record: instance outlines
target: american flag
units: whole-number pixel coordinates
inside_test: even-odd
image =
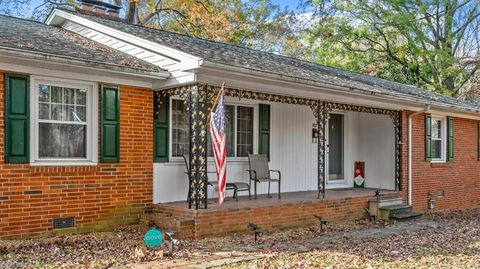
[[[225,132],[226,124],[225,116],[224,97],[224,93],[222,89],[221,95],[216,108],[214,112],[212,112],[210,119],[210,130],[212,139],[214,158],[215,156],[215,165],[218,184],[219,204],[223,202],[225,197],[226,179],[226,136]]]

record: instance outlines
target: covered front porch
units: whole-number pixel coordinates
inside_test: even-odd
[[[251,232],[247,226],[251,223],[258,225],[264,233],[294,227],[304,227],[319,224],[318,216],[329,222],[337,222],[357,220],[367,216],[364,209],[368,204],[368,200],[400,198],[400,192],[396,191],[371,189],[326,189],[325,198],[319,199],[317,191],[288,192],[283,194],[281,200],[274,198],[268,198],[264,195],[260,195],[257,200],[242,196],[237,203],[230,197],[220,206],[215,198],[208,199],[208,208],[200,210],[189,209],[185,206],[186,201],[155,204],[151,213],[144,216],[144,221],[148,223],[154,222],[164,229],[174,231],[177,238],[200,238],[212,236],[216,237],[230,234]]]
[[[292,89],[292,95],[280,95],[264,92],[227,88],[225,92],[227,105],[231,106],[233,118],[231,140],[235,141],[231,148],[232,153],[227,159],[227,181],[249,183],[248,160],[245,153],[264,153],[269,155],[269,169],[279,169],[282,174],[282,199],[266,199],[261,196],[258,201],[270,204],[283,204],[287,197],[297,197],[289,202],[309,201],[313,199],[328,199],[329,190],[338,189],[350,189],[342,194],[353,197],[359,194],[371,193],[377,189],[393,191],[400,190],[400,113],[396,110],[336,103],[312,98],[297,97]],[[249,205],[242,202],[246,199],[242,197],[238,203],[231,199],[220,206],[215,203],[211,203],[211,199],[216,197],[216,190],[207,184],[207,180],[215,180],[214,175],[207,173],[214,171],[213,160],[208,150],[209,138],[206,122],[212,100],[219,91],[220,87],[207,84],[196,84],[157,91],[155,96],[156,104],[156,139],[167,137],[168,145],[155,155],[162,161],[154,163],[154,203],[183,205],[185,208],[204,209],[212,207],[229,208]],[[262,105],[268,105],[268,142],[267,153],[259,138],[260,128],[260,109]],[[354,180],[356,162],[364,163],[365,189],[352,189]],[[182,112],[183,108],[186,124],[182,130],[175,121]],[[186,172],[186,167],[179,152],[190,155],[190,170]],[[258,184],[258,190],[260,194],[267,192],[267,184]],[[181,134],[187,138],[183,144],[174,139]],[[272,193],[276,192],[277,185],[272,184]],[[190,203],[186,202],[190,192]]]

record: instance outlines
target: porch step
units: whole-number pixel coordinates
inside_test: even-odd
[[[176,238],[180,239],[193,237],[194,229],[194,220],[189,218],[178,218],[168,215],[156,212],[147,212],[142,215],[140,219],[140,223],[148,226],[152,224],[152,223],[163,231],[169,231],[174,233]]]
[[[423,214],[419,212],[405,212],[401,213],[394,213],[389,216],[389,218],[395,220],[399,221],[406,220],[410,220],[412,219],[421,217]]]
[[[407,220],[418,217],[422,216],[422,213],[418,212],[412,212],[412,206],[408,205],[404,205],[402,204],[400,205],[394,205],[384,206],[380,208],[379,209],[379,215],[376,217],[379,219],[390,220],[390,219],[399,221],[403,220]]]
[[[411,212],[412,208],[412,206],[406,205],[400,204],[402,205],[396,205],[384,206],[380,208],[380,211],[389,211],[387,212],[391,214],[402,213],[406,213]]]
[[[379,199],[376,198],[369,200],[369,211],[372,216],[376,216],[379,212],[381,207],[382,208],[388,206],[394,206],[403,205],[403,201],[402,198],[377,198]]]

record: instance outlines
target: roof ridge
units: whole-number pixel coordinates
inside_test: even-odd
[[[35,23],[43,25],[50,27],[54,27],[49,25],[48,25],[40,21],[35,20],[31,18],[23,18],[10,15],[6,14],[0,14],[0,17],[4,17],[6,18],[19,20],[24,21]]]

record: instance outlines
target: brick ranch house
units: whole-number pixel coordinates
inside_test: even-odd
[[[480,206],[479,106],[393,82],[259,51],[128,24],[117,18],[117,7],[96,1],[83,1],[80,11],[54,9],[43,24],[0,15],[0,129],[0,204],[0,238],[37,235],[53,232],[103,230],[122,224],[135,223],[146,212],[160,224],[185,236],[199,237],[211,235],[213,230],[220,234],[245,231],[247,222],[255,222],[267,230],[312,224],[316,214],[331,220],[363,217],[367,202],[378,189],[381,197],[399,198],[418,211],[427,211],[430,207],[439,210],[475,208]],[[214,171],[208,140],[206,121],[212,100],[225,80],[226,84],[228,155],[227,180],[249,182],[247,153],[268,154],[270,167],[282,171],[281,199],[261,196],[255,201],[242,196],[238,202],[230,199],[220,206],[215,202],[216,192],[206,183],[207,171]],[[364,162],[365,189],[353,189],[355,162]],[[185,153],[190,155],[190,183],[182,157]],[[259,193],[266,193],[268,184],[259,184]],[[274,194],[278,185],[271,185]]]

